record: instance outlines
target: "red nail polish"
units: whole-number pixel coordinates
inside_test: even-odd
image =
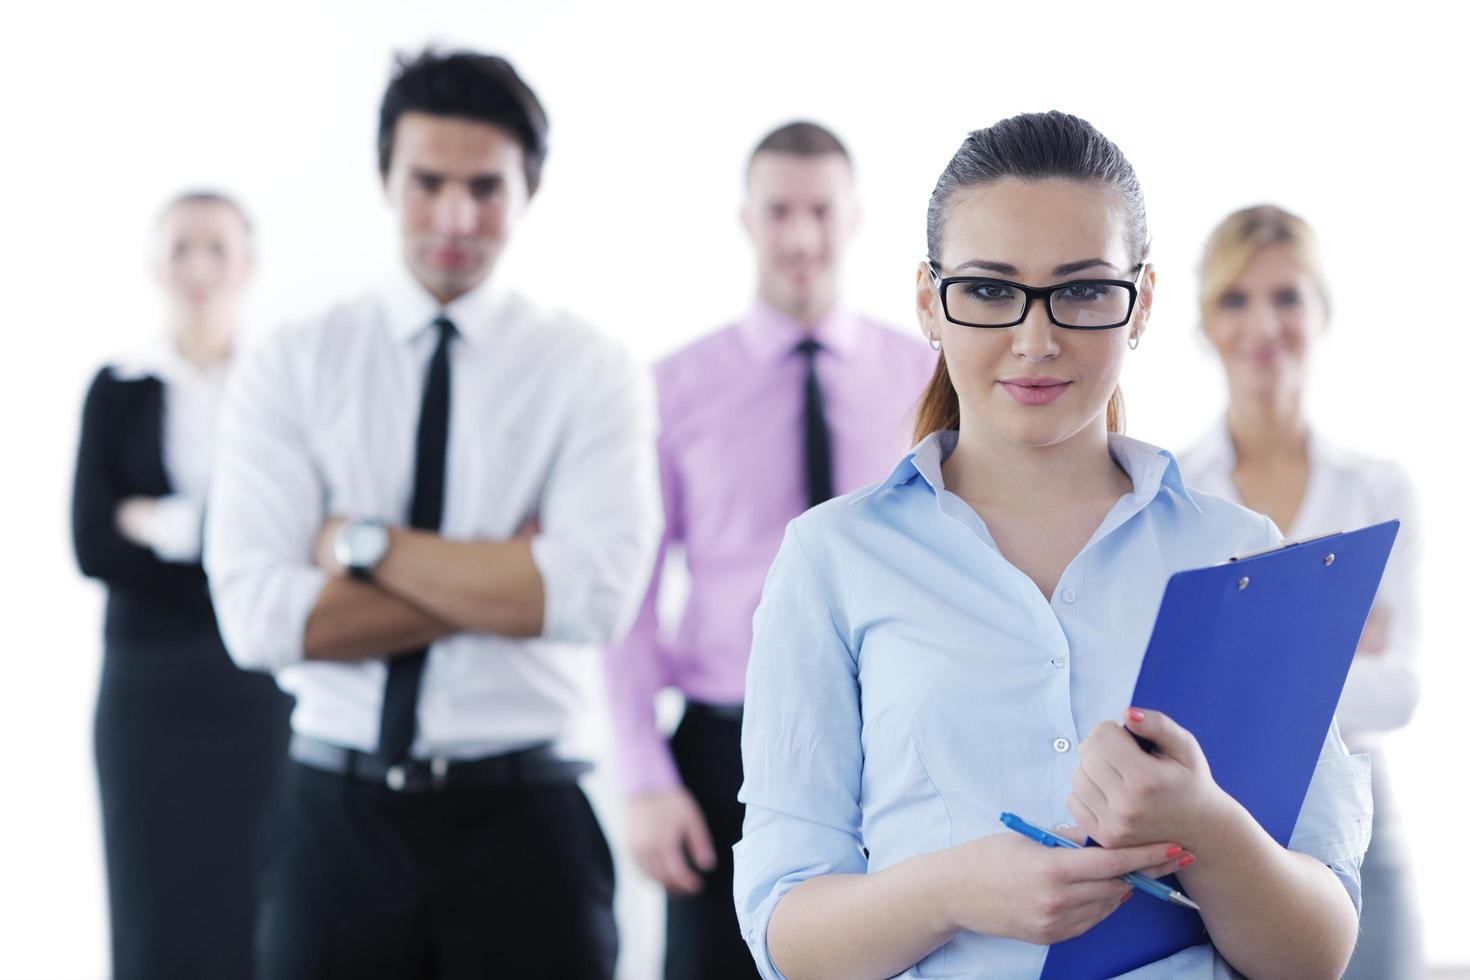
[[[1166,851],[1165,859],[1172,859],[1183,853],[1185,851],[1181,846],[1177,845],[1171,845]]]
[[[1130,890],[1126,892],[1121,901],[1125,902],[1132,898],[1134,894],[1134,891]]]
[[[1195,855],[1191,854],[1186,854],[1178,860],[1180,869],[1188,867],[1196,862],[1197,859]]]
[[[1135,724],[1144,722],[1144,712],[1140,709],[1130,707],[1127,712],[1129,720]]]

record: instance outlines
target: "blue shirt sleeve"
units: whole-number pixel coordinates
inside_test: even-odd
[[[734,898],[741,929],[762,976],[770,980],[782,977],[769,955],[766,938],[768,923],[777,904],[790,889],[805,880],[832,873],[866,874],[867,862],[861,848],[861,783],[863,756],[857,663],[793,523],[768,575],[755,619],[742,733],[744,783],[739,798],[746,806],[743,838],[734,849]]]
[[[1370,758],[1365,754],[1349,754],[1334,721],[1322,750],[1288,846],[1290,850],[1310,855],[1325,863],[1342,882],[1361,914],[1360,866],[1371,837],[1373,807]]]

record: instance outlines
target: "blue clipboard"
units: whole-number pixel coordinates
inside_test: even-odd
[[[1280,845],[1289,842],[1400,524],[1392,521],[1354,531],[1324,536],[1209,567],[1176,573],[1168,582],[1130,704],[1165,712],[1196,735],[1218,785],[1243,805]],[[1087,980],[1115,977],[1209,940],[1199,913],[1154,901],[1131,901],[1083,935],[1050,947],[1041,980]]]

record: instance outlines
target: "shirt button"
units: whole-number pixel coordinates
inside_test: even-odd
[[[1062,596],[1063,601],[1069,604],[1074,603],[1077,597],[1075,592],[1072,588],[1063,589]]]
[[[1064,737],[1059,737],[1054,740],[1053,745],[1054,750],[1059,753],[1065,753],[1071,748],[1071,744],[1070,740]]]
[[[1067,664],[1067,656],[1064,654],[1060,654],[1050,660],[1050,663],[1054,668],[1059,669],[1065,668]]]

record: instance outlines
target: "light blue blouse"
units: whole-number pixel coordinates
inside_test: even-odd
[[[1040,824],[1073,823],[1065,805],[1079,741],[1100,721],[1122,717],[1166,582],[1171,573],[1273,545],[1281,537],[1269,519],[1216,497],[1186,490],[1171,454],[1128,437],[1110,436],[1110,452],[1134,483],[1063,573],[1050,603],[1030,579],[1003,557],[975,511],[944,487],[940,464],[956,444],[956,432],[940,432],[918,444],[882,484],[825,503],[792,522],[766,583],[756,618],[744,713],[744,837],[735,847],[734,896],[742,930],[764,978],[780,978],[765,944],[774,906],[796,883],[825,874],[879,871],[909,858],[1001,831],[997,815],[1007,809]],[[1350,756],[1333,725],[1289,846],[1326,862],[1358,903],[1358,868],[1369,841],[1372,803],[1366,757]],[[1028,978],[1040,975],[1046,947],[966,931],[903,973],[904,977]],[[1127,975],[1138,980],[1199,980],[1234,976],[1225,961],[1204,944]]]

